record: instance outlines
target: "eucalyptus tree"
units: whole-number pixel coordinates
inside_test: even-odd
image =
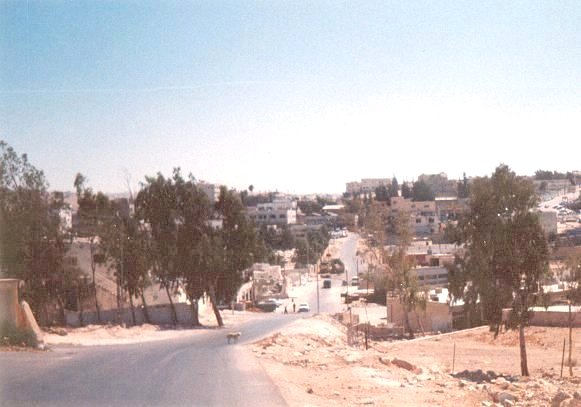
[[[176,263],[178,246],[177,241],[178,237],[177,220],[177,200],[174,183],[174,178],[181,177],[179,169],[174,169],[173,178],[166,178],[159,172],[156,177],[146,177],[146,181],[135,199],[137,217],[144,222],[149,231],[149,249],[151,257],[151,266],[153,274],[160,284],[160,288],[165,290],[169,300],[174,324],[177,324],[177,314],[171,292],[175,290],[179,282],[179,271]]]
[[[524,329],[530,316],[529,309],[539,292],[542,279],[548,269],[548,249],[544,233],[539,222],[538,216],[534,209],[537,203],[534,186],[527,178],[518,176],[505,165],[500,165],[490,177],[476,178],[470,187],[470,212],[460,220],[456,236],[456,242],[465,244],[464,256],[456,258],[454,266],[450,270],[450,289],[452,298],[462,298],[467,310],[473,314],[478,308],[493,331],[498,334],[502,323],[502,308],[511,307],[510,317],[506,323],[511,328],[519,330],[519,342],[521,361],[521,373],[524,377],[529,374],[528,370]]]
[[[63,261],[67,246],[67,242],[59,227],[58,211],[62,206],[62,200],[56,199],[47,192],[48,184],[42,171],[37,169],[29,162],[26,154],[18,155],[12,147],[0,139],[0,267],[6,276],[21,279],[25,284],[23,295],[29,302],[34,312],[39,315],[41,322],[48,322],[49,306],[57,301],[62,316],[64,312],[64,299],[76,283],[72,280],[78,275],[71,275],[64,267]]]
[[[208,237],[212,230],[210,224],[212,209],[208,198],[205,193],[196,186],[195,181],[191,176],[187,181],[177,174],[174,178],[174,184],[176,196],[176,215],[177,237],[176,268],[186,295],[192,307],[193,325],[200,325],[198,307],[199,301],[205,293],[208,270],[207,268],[208,260],[212,248],[208,243]]]
[[[101,246],[109,265],[114,269],[118,287],[118,307],[121,308],[121,299],[126,292],[130,306],[133,326],[136,322],[134,299],[141,299],[143,304],[146,322],[148,322],[148,312],[144,294],[144,290],[150,285],[149,272],[150,266],[149,245],[149,238],[144,224],[139,221],[134,215],[124,217],[117,213],[107,220],[101,234]]]
[[[89,243],[90,259],[90,263],[92,278],[92,293],[94,297],[95,307],[97,315],[97,321],[101,322],[100,304],[98,300],[96,278],[96,269],[98,264],[105,263],[105,257],[103,251],[103,246],[100,242],[99,235],[103,235],[105,231],[105,227],[113,221],[113,205],[107,196],[101,192],[94,193],[92,189],[87,185],[88,179],[82,173],[77,173],[73,184],[75,188],[77,197],[79,225],[78,228],[78,234],[87,238]]]
[[[211,303],[219,326],[223,326],[223,322],[217,306],[218,300],[229,301],[235,299],[237,291],[243,281],[242,272],[250,266],[256,258],[256,253],[260,248],[260,243],[253,225],[246,216],[245,208],[239,198],[234,192],[222,187],[216,206],[216,211],[222,221],[222,227],[213,231],[208,238],[210,250],[208,261],[211,268],[208,274],[207,288]]]
[[[385,285],[379,290],[391,291],[396,295],[402,306],[404,327],[410,337],[415,337],[409,318],[409,314],[419,308],[425,310],[426,302],[426,296],[425,291],[418,283],[413,259],[406,254],[412,239],[410,228],[410,218],[409,213],[401,212],[392,220],[394,230],[399,244],[390,250],[384,246],[386,230],[390,221],[386,206],[373,202],[370,207],[365,226],[366,230],[373,234],[373,244],[367,253],[372,255],[373,262],[368,265],[377,273],[374,277],[374,281]]]

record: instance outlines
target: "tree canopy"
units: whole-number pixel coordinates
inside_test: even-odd
[[[548,249],[544,233],[540,226],[538,216],[533,210],[537,201],[532,182],[522,177],[518,177],[507,165],[500,165],[491,177],[475,178],[471,189],[470,212],[460,220],[456,236],[456,243],[465,244],[465,255],[457,258],[455,264],[450,270],[450,288],[452,298],[463,298],[467,310],[473,314],[479,309],[494,332],[498,333],[502,323],[502,309],[508,307],[512,309],[508,325],[512,328],[519,328],[521,348],[521,371],[523,375],[528,375],[524,337],[524,327],[528,320],[528,309],[539,290],[540,283],[548,268]]]

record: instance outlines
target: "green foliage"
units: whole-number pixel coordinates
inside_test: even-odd
[[[28,329],[22,329],[17,327],[13,324],[5,320],[0,326],[0,345],[9,346],[23,346],[36,348],[38,346],[38,342],[36,336],[32,330]]]
[[[557,171],[537,170],[535,173],[535,179],[538,180],[565,180],[565,179],[569,180],[572,185],[576,185],[576,179],[575,175],[571,172],[562,173]]]
[[[413,184],[412,197],[413,201],[432,201],[435,199],[435,195],[428,184],[423,181],[417,181]]]
[[[258,236],[263,242],[265,244],[269,251],[284,250],[289,250],[295,247],[295,239],[290,229],[286,225],[279,229],[270,228],[263,224],[258,231]]]
[[[297,239],[295,246],[295,262],[300,265],[313,264],[321,257],[329,242],[329,234],[327,229],[324,227],[317,231],[309,231],[307,234],[307,239]]]
[[[65,300],[74,286],[77,275],[66,268],[63,262],[68,243],[60,232],[58,211],[63,205],[62,194],[48,195],[47,190],[48,185],[42,172],[29,163],[26,153],[20,156],[4,142],[0,140],[0,265],[6,276],[23,280],[25,284],[23,295],[29,302],[34,312],[46,318],[46,311],[49,305],[57,302],[61,311]]]
[[[568,271],[571,290],[568,295],[568,298],[577,304],[581,303],[581,253],[577,253],[569,256],[566,261],[566,267]]]
[[[324,205],[320,202],[318,201],[304,200],[300,200],[297,204],[298,208],[306,215],[310,215],[314,213],[319,213],[321,212]]]
[[[491,177],[478,178],[473,182],[470,206],[470,213],[461,219],[458,227],[457,242],[465,244],[465,255],[461,258],[457,258],[449,273],[451,297],[463,299],[467,311],[473,314],[478,307],[491,328],[498,334],[502,321],[502,309],[508,307],[512,308],[509,324],[512,328],[521,328],[527,323],[529,315],[528,310],[539,291],[540,284],[548,269],[548,249],[544,234],[539,223],[538,215],[533,211],[537,202],[533,184],[525,178],[516,176],[508,166],[500,165]],[[528,374],[526,367],[526,352],[520,351],[525,354],[522,375]]]
[[[407,198],[405,199],[412,198],[413,195],[412,190],[408,185],[409,184],[406,183],[402,184],[401,191],[402,197]]]
[[[375,200],[382,202],[390,201],[389,200],[390,196],[390,192],[386,186],[380,185],[375,190]]]
[[[458,181],[457,186],[457,190],[458,198],[468,198],[470,194],[470,186],[468,180],[466,176],[466,172],[465,174],[464,172],[462,181]]]

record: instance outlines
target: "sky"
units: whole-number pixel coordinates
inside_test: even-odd
[[[223,184],[241,190],[253,185],[255,191],[275,190],[293,193],[343,193],[346,182],[369,178],[412,180],[423,173],[447,173],[449,177],[489,175],[502,162],[524,176],[540,169],[564,171],[581,169],[581,2],[575,1],[247,1],[0,1],[0,138],[43,170],[52,190],[72,190],[75,173],[82,172],[95,191],[120,192],[159,172],[169,176],[175,166],[199,180]]]

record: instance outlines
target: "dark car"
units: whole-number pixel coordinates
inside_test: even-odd
[[[323,288],[331,288],[331,280],[329,279],[325,279],[323,282]]]

